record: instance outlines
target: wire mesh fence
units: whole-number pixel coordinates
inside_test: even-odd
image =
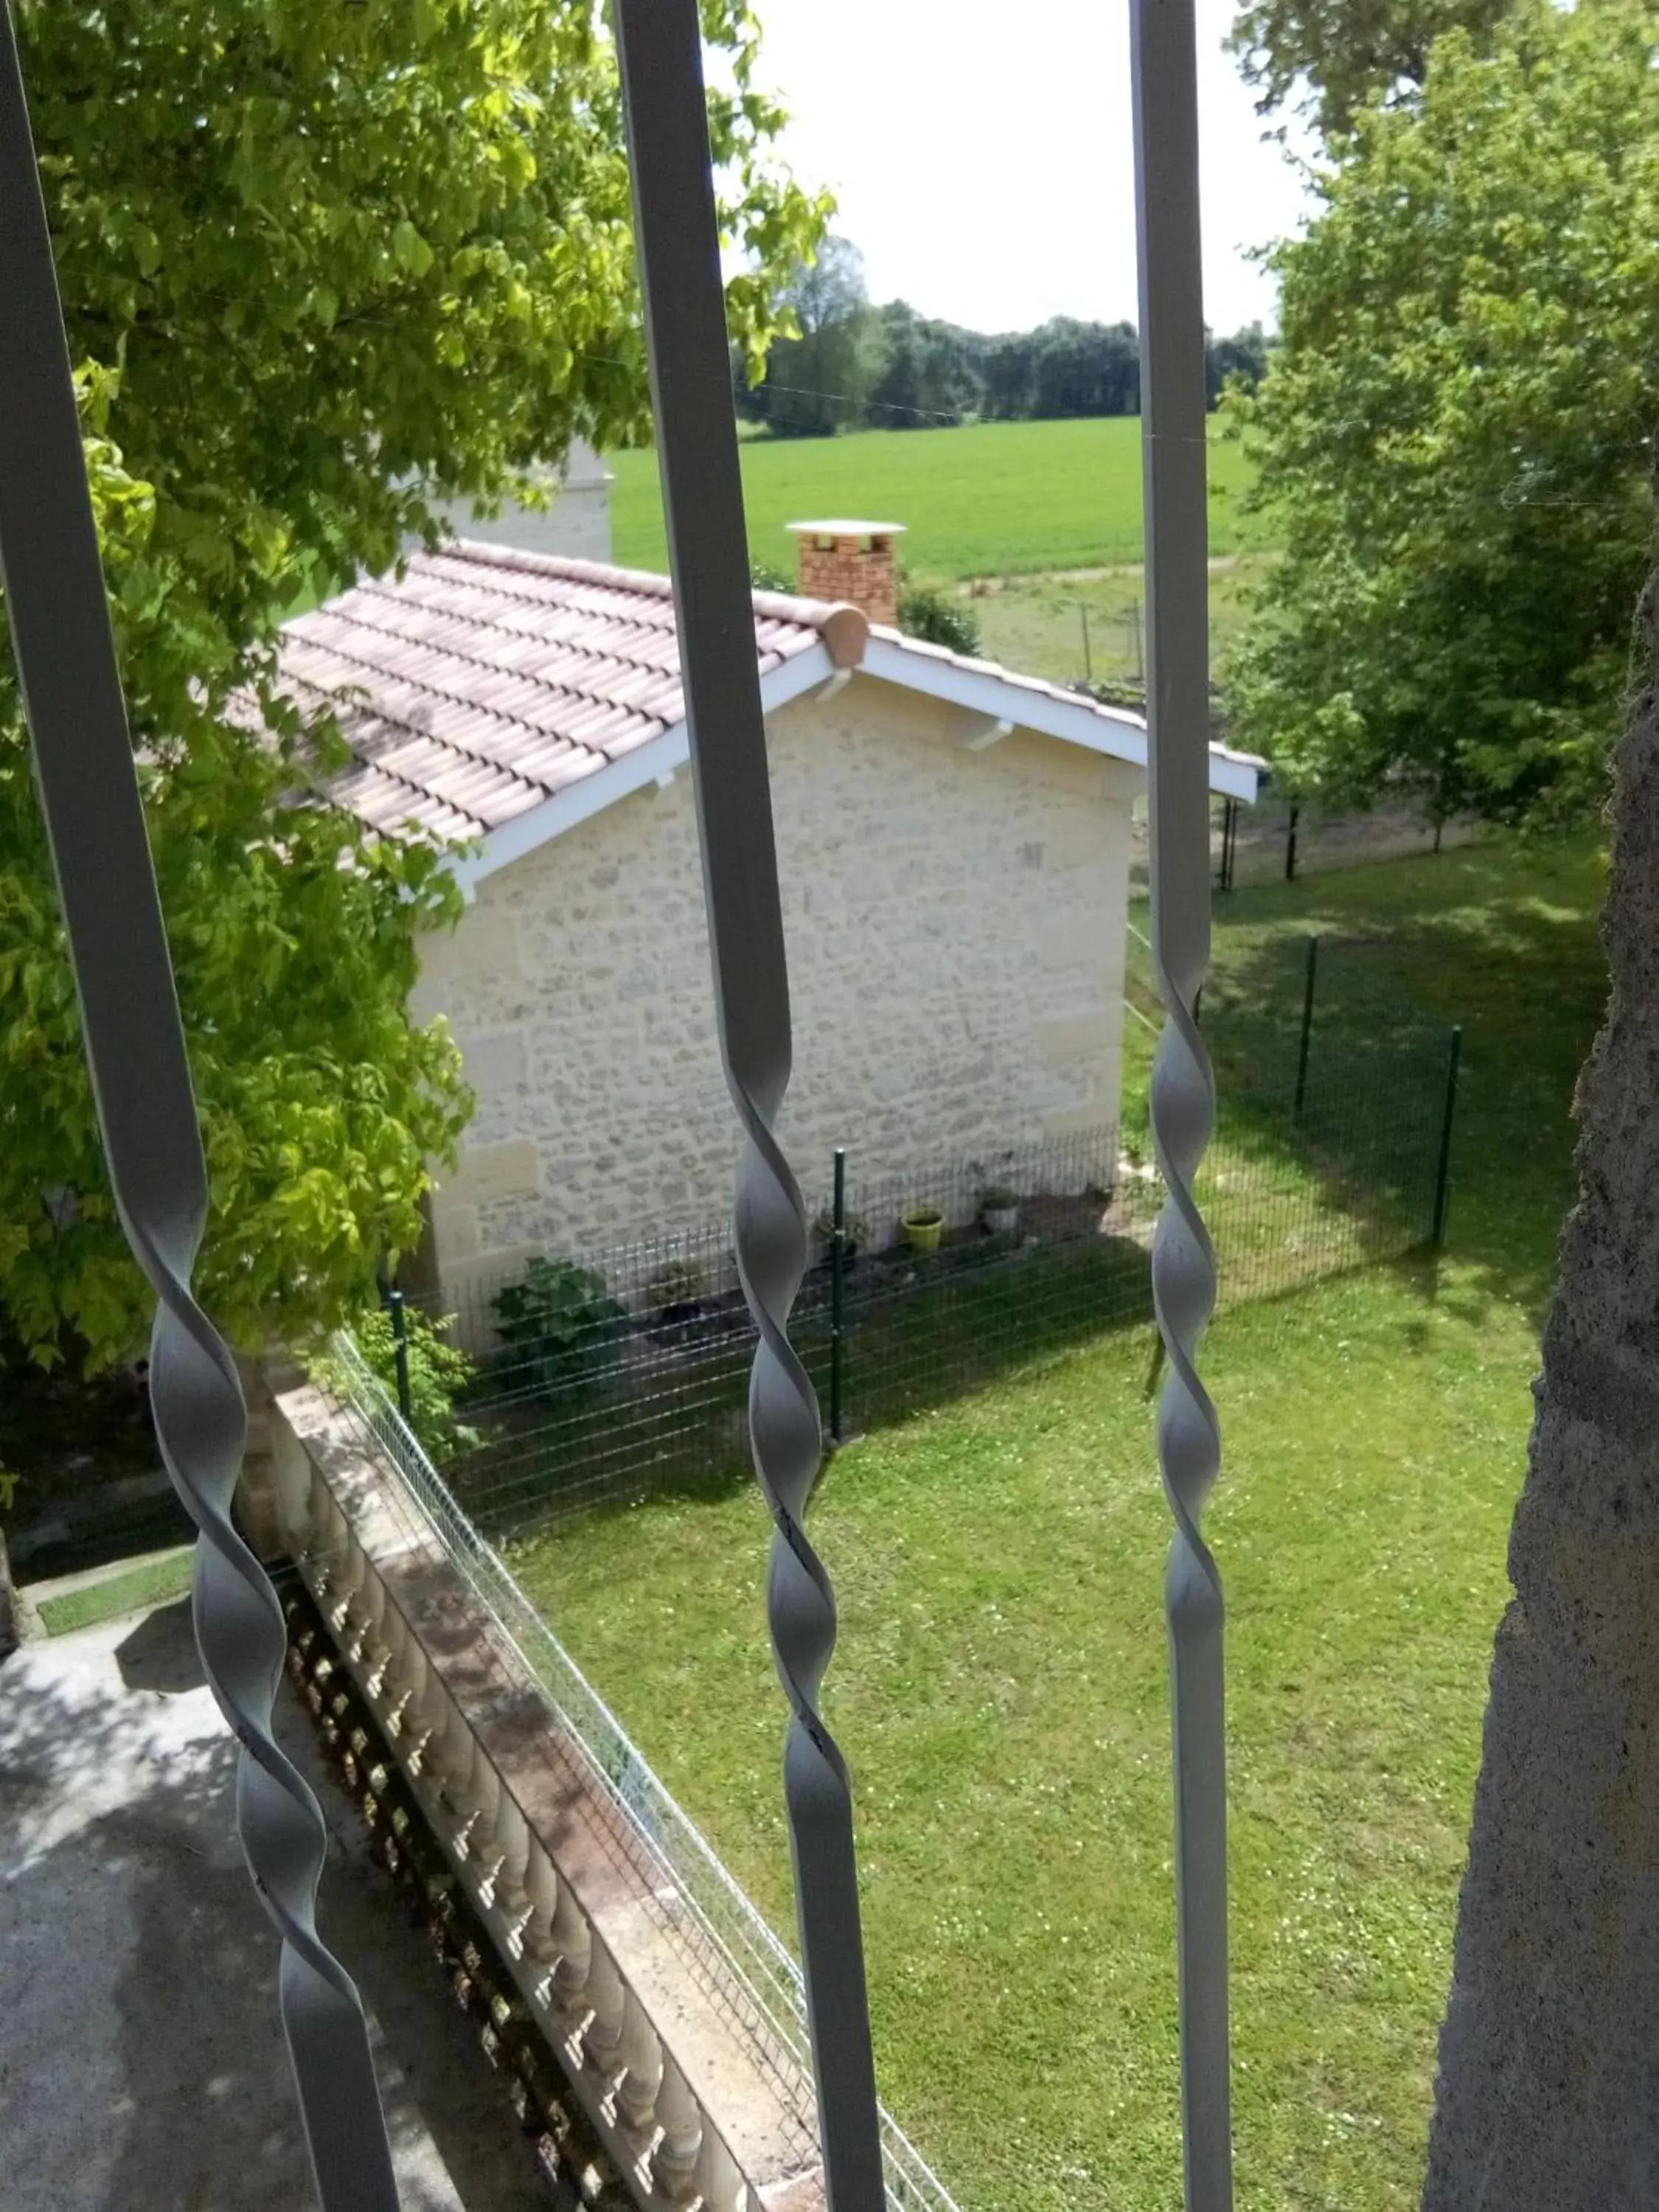
[[[499,1554],[466,1513],[351,1339],[336,1337],[323,1382],[337,1410],[348,1416],[382,1477],[375,1497],[408,1546],[431,1540],[462,1579],[471,1607],[509,1670],[533,1685],[548,1703],[559,1751],[611,1809],[617,1847],[645,1869],[651,1918],[695,1974],[752,2061],[779,2092],[790,2118],[793,2148],[807,2152],[817,2136],[801,1971],[793,1958],[658,1777],[518,1584]],[[886,2212],[956,2212],[951,2197],[889,2112],[879,2109]]]
[[[856,1158],[822,1162],[809,1267],[792,1317],[791,1335],[818,1394],[830,1442],[838,1444],[1073,1346],[1151,1322],[1150,1247],[1163,1196],[1139,1105],[1117,1127],[1103,1127],[896,1179],[860,1176]],[[595,1254],[545,1258],[433,1311],[475,1365],[457,1410],[462,1432],[442,1442],[445,1473],[473,1516],[494,1536],[523,1534],[601,1503],[743,1480],[749,1468],[744,1411],[755,1339],[725,1225],[709,1225]],[[1249,1006],[1206,1009],[1218,1060],[1273,1064],[1270,1080],[1223,1079],[1216,1131],[1196,1190],[1217,1248],[1221,1308],[1272,1297],[1340,1271],[1395,1257],[1432,1241],[1443,1216],[1452,1060],[1447,1035],[1379,1021],[1362,1050],[1363,1024],[1335,1050],[1309,1024],[1282,1021],[1270,1053],[1252,1030]]]

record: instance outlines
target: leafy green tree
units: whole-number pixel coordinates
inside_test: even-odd
[[[999,421],[1024,419],[1032,412],[1036,381],[1036,346],[1031,335],[1014,333],[991,339],[985,356],[981,408],[988,419]]]
[[[1644,0],[1583,0],[1570,15],[1541,4],[1513,19],[1484,56],[1461,31],[1439,42],[1418,106],[1361,114],[1347,157],[1321,180],[1322,210],[1304,236],[1278,249],[1282,335],[1259,396],[1234,404],[1259,462],[1259,498],[1277,511],[1285,547],[1250,629],[1231,659],[1229,690],[1236,731],[1271,754],[1289,788],[1364,802],[1391,792],[1416,793],[1436,818],[1462,807],[1507,820],[1580,811],[1596,803],[1631,664],[1632,615],[1653,551],[1651,465],[1659,410],[1659,18]]]
[[[1258,111],[1268,115],[1294,105],[1328,138],[1347,132],[1358,111],[1374,103],[1412,97],[1423,85],[1433,41],[1457,27],[1481,39],[1509,12],[1512,0],[1253,0],[1237,15],[1229,42],[1247,82],[1258,88]]]
[[[861,254],[846,240],[828,235],[811,254],[800,259],[783,288],[782,305],[793,319],[795,334],[775,337],[765,354],[764,375],[739,399],[746,412],[781,436],[828,436],[844,428],[863,428],[869,399],[883,368],[884,328],[868,304]]]
[[[443,1026],[412,1027],[405,1010],[419,936],[453,915],[453,896],[429,845],[372,838],[341,809],[292,797],[331,757],[329,729],[306,730],[272,691],[275,628],[289,606],[388,565],[441,499],[505,495],[580,429],[610,446],[647,434],[647,399],[614,58],[594,0],[19,0],[17,20],[108,568],[109,589],[215,1188],[201,1288],[213,1311],[244,1341],[319,1327],[370,1295],[374,1263],[416,1242],[426,1160],[451,1148],[468,1105]],[[30,1354],[108,1363],[138,1348],[148,1301],[113,1224],[82,1061],[73,997],[7,652],[0,649],[0,1316]],[[759,355],[776,328],[778,283],[811,250],[826,213],[769,166],[780,112],[753,88],[757,32],[743,0],[703,0],[704,33],[723,56],[710,121],[724,186],[723,226],[749,264],[727,288],[733,341]]]
[[[927,428],[957,425],[979,399],[984,341],[950,324],[921,317],[904,301],[893,301],[877,311],[881,331],[883,366],[869,395],[868,410],[875,427]]]
[[[1031,414],[1043,418],[1131,415],[1139,410],[1139,373],[1138,343],[1133,325],[1123,322],[1109,327],[1058,317],[1032,333],[1036,362]]]
[[[1206,331],[1206,403],[1213,410],[1231,380],[1249,392],[1256,389],[1266,374],[1271,344],[1259,319],[1229,337],[1218,338]]]

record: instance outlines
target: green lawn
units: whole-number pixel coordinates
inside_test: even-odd
[[[41,1602],[39,1609],[43,1625],[50,1637],[63,1634],[171,1601],[188,1593],[191,1588],[193,1547],[173,1550],[118,1573]]]
[[[839,515],[906,524],[902,556],[914,570],[945,579],[1138,562],[1141,546],[1139,423],[1133,418],[970,425],[928,432],[859,432],[822,440],[745,439],[740,452],[750,550],[757,560],[793,570],[793,550],[784,528],[791,521]],[[610,457],[617,477],[611,499],[615,557],[622,564],[661,570],[666,559],[655,452],[637,451]],[[1212,552],[1221,556],[1262,541],[1262,523],[1239,512],[1248,471],[1239,447],[1212,440],[1210,454]]]
[[[1406,1262],[1229,1313],[1207,1343],[1203,1366],[1224,1419],[1225,1467],[1206,1522],[1228,1584],[1238,2201],[1251,2212],[1394,2212],[1414,2205],[1492,1627],[1504,1597],[1504,1537],[1523,1462],[1537,1327],[1569,1183],[1571,1085],[1600,1010],[1599,860],[1585,850],[1490,845],[1233,896],[1218,915],[1214,1034],[1224,1064],[1292,1019],[1304,933],[1371,941],[1331,960],[1320,1022],[1334,1043],[1362,1041],[1401,998],[1468,1026],[1467,1073],[1450,1254],[1438,1273]],[[1142,1331],[1056,1358],[851,1446],[835,1463],[812,1518],[841,1598],[841,1642],[826,1702],[855,1776],[873,2008],[883,2093],[968,2212],[1154,2211],[1179,2202],[1161,1564],[1168,1528],[1154,1474]],[[756,1497],[742,1492],[599,1515],[517,1553],[517,1567],[578,1659],[777,1925],[791,1914],[777,1771],[781,1708],[763,1641],[761,1582],[768,1526]]]
[[[1063,683],[1093,678],[1144,680],[1144,585],[1139,568],[1130,563],[1091,579],[1020,576],[979,582],[968,590],[968,604],[979,622],[985,655],[1014,669]],[[1261,578],[1275,556],[1261,551],[1230,556],[1212,569],[1209,596],[1212,672],[1224,673],[1227,650],[1245,619],[1245,594]]]

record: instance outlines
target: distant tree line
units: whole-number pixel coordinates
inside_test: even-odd
[[[921,315],[903,301],[873,307],[867,299],[861,257],[849,241],[831,236],[787,288],[799,335],[773,340],[761,382],[750,385],[744,364],[733,362],[738,411],[779,435],[823,436],[847,428],[927,428],[954,426],[969,418],[998,421],[1137,415],[1139,408],[1139,338],[1127,321],[1108,325],[1058,317],[1028,332],[991,336]],[[1269,343],[1259,322],[1226,337],[1206,337],[1206,381],[1212,406],[1231,377],[1254,391],[1266,370]]]

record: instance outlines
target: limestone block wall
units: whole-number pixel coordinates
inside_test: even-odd
[[[858,675],[832,701],[801,700],[780,711],[770,727],[775,807],[794,1006],[794,1072],[781,1132],[811,1206],[827,1193],[834,1146],[846,1144],[856,1179],[908,1174],[1110,1122],[1116,1112],[1131,801],[1140,779],[1127,767],[1026,732],[978,753],[963,749],[951,708]],[[738,1138],[719,1066],[690,775],[684,770],[665,791],[648,787],[483,882],[459,931],[425,946],[416,1011],[448,1016],[478,1101],[457,1171],[443,1177],[431,1206],[437,1273],[452,1297],[494,1284],[532,1252],[576,1253],[720,1220],[727,1212]]]

